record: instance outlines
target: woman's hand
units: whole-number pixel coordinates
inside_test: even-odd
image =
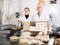
[[[47,31],[47,35],[51,34],[51,32],[49,31]]]

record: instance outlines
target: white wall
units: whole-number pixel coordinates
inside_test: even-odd
[[[23,12],[23,11],[25,7],[29,7],[30,9],[31,14],[30,12],[30,14],[34,15],[36,11],[36,7],[37,3],[38,0],[27,0],[23,1],[25,0],[20,0],[20,12],[22,16]]]
[[[58,24],[60,27],[60,0],[58,0],[59,4],[58,2],[59,6],[59,10],[58,8],[59,12],[58,13],[59,17],[57,18],[59,18],[58,21],[59,23]]]
[[[3,0],[0,0],[0,9],[4,8],[3,7]]]
[[[19,12],[19,0],[12,0],[11,3],[10,12],[13,16],[13,13],[18,12]]]
[[[3,17],[2,24],[7,24],[6,20],[5,19],[6,15],[9,15],[10,13],[10,1],[8,0],[3,0],[3,7],[2,12],[3,10]]]
[[[57,0],[57,4],[55,5],[51,5],[50,10],[50,11],[53,15],[54,16],[53,25],[58,26],[59,28],[60,24],[60,12],[59,14],[60,10],[59,11],[60,7],[59,9],[60,5],[60,0]]]
[[[1,26],[2,22],[3,17],[2,19],[3,15],[2,16],[3,12],[3,10],[2,12],[3,6],[3,0],[0,0],[0,24]]]

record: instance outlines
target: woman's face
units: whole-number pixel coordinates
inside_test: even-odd
[[[24,9],[24,11],[25,15],[29,15],[30,12],[29,9]]]

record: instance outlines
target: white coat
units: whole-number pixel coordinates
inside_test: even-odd
[[[32,21],[32,16],[30,14],[29,17],[26,19],[25,15],[24,15],[20,17],[19,20],[20,21],[25,21],[29,22]]]
[[[33,21],[37,21],[35,22],[40,21],[49,21],[50,25],[49,31],[51,32],[51,22],[49,17],[49,13],[43,12],[42,13],[40,16],[37,14],[33,16]]]
[[[45,13],[47,12],[42,12],[42,14],[40,16],[37,14],[33,16],[33,21],[48,21],[49,19],[49,14]]]

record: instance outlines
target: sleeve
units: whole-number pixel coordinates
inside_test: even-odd
[[[48,20],[48,29],[51,33],[52,29],[52,24],[50,18]]]

